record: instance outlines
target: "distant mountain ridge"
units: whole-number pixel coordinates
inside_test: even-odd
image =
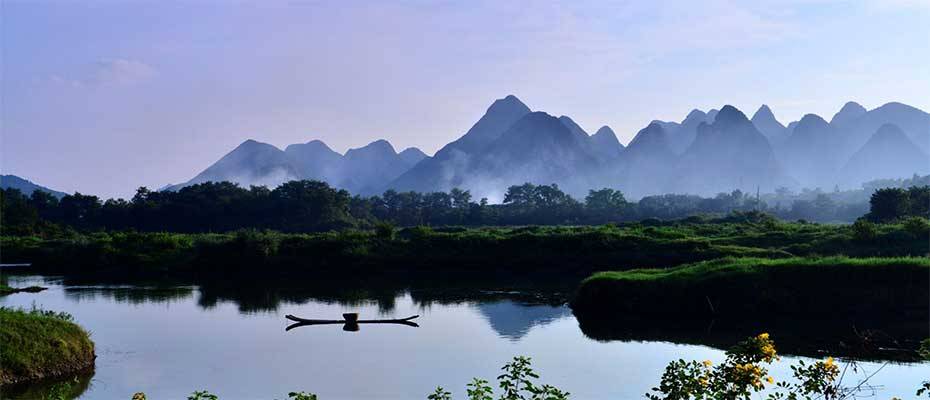
[[[359,194],[376,194],[386,182],[390,182],[428,156],[417,148],[408,148],[398,154],[387,140],[376,140],[363,147],[350,149],[343,155],[334,151],[320,140],[313,140],[306,143],[289,145],[283,150],[269,144],[248,139],[190,180],[181,184],[168,186],[165,190],[178,190],[186,186],[211,181],[230,181],[245,186],[249,185],[274,187],[291,180],[309,179],[325,181],[334,186]]]
[[[772,192],[777,186],[787,186],[793,183],[781,168],[769,141],[744,114],[733,106],[727,105],[720,109],[713,123],[703,123],[698,126],[696,139],[680,157],[676,171],[676,179],[669,189],[678,189],[688,193],[714,193],[742,188],[758,188]]]
[[[27,179],[14,175],[0,175],[0,189],[16,189],[21,191],[24,195],[29,196],[35,191],[37,190],[46,192],[60,199],[61,198],[67,195],[67,193],[50,189],[44,186],[38,185]]]
[[[903,176],[914,173],[922,174],[930,171],[929,155],[916,145],[896,124],[883,124],[869,139],[846,163],[842,168],[842,175],[848,180],[854,182],[862,182],[892,176]]]
[[[762,105],[750,118],[730,104],[709,111],[693,110],[680,122],[652,121],[624,147],[611,128],[604,126],[591,136],[569,116],[556,117],[542,111],[534,111],[512,94],[494,101],[469,130],[430,157],[414,147],[398,152],[390,143],[382,139],[340,155],[318,140],[287,146],[284,150],[249,139],[189,181],[172,189],[211,180],[228,180],[245,185],[255,184],[273,186],[294,179],[319,179],[356,194],[369,195],[389,190],[427,192],[469,189],[475,197],[500,201],[507,186],[524,183],[556,184],[575,197],[582,198],[589,189],[608,187],[619,189],[633,199],[647,194],[684,193],[707,195],[737,189],[748,191],[808,187],[831,188],[835,185],[857,185],[865,178],[896,178],[930,170],[930,114],[902,103],[889,103],[869,111],[857,103],[847,102],[828,122],[814,113],[784,126],[768,105]]]
[[[531,112],[529,108],[512,94],[494,101],[481,118],[460,138],[444,146],[431,158],[421,162],[386,186],[395,190],[431,191],[445,191],[461,186],[466,178],[465,174],[470,168],[476,157],[484,151],[485,147],[495,140],[520,119]]]
[[[768,105],[763,104],[756,112],[751,119],[752,124],[773,144],[780,143],[786,139],[788,135],[787,128],[777,120]]]

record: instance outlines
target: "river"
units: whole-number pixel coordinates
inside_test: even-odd
[[[464,385],[476,376],[493,382],[503,364],[518,355],[530,356],[542,381],[570,392],[577,399],[637,399],[657,384],[666,364],[677,358],[719,361],[724,357],[723,351],[698,339],[677,343],[672,339],[651,340],[649,335],[622,340],[589,337],[580,328],[569,307],[552,298],[519,291],[474,290],[439,296],[414,289],[378,290],[329,288],[324,295],[293,292],[220,290],[216,292],[194,285],[148,286],[93,285],[69,283],[53,277],[10,276],[9,285],[16,287],[38,284],[50,288],[38,294],[21,293],[0,298],[1,306],[45,309],[68,312],[89,331],[97,347],[96,368],[80,399],[128,399],[136,392],[145,392],[150,399],[182,399],[195,390],[208,390],[224,399],[284,399],[289,391],[315,392],[322,399],[424,399],[437,385],[452,391],[456,398],[464,398]],[[921,380],[930,379],[930,364],[878,360],[856,362],[859,372],[846,377],[848,383],[877,371],[870,382],[880,398],[912,398]],[[340,319],[343,312],[358,312],[361,318],[400,318],[418,314],[418,328],[402,325],[361,325],[357,332],[344,331],[341,325],[304,326],[287,331],[286,314],[319,319]],[[777,380],[788,376],[788,365],[803,357],[786,356],[771,368]],[[5,391],[4,398],[17,398],[28,387]]]

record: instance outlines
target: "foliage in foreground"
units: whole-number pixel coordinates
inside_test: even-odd
[[[540,376],[531,368],[531,358],[518,356],[502,367],[503,373],[497,377],[499,386],[502,391],[499,400],[565,400],[569,399],[569,393],[552,386],[544,384],[540,385],[533,381]],[[494,392],[488,381],[475,377],[466,387],[467,399],[472,400],[493,400]],[[427,400],[452,400],[452,393],[438,386],[435,391],[427,396]],[[219,400],[218,396],[205,390],[193,392],[187,400]],[[317,395],[304,392],[292,392],[287,395],[289,400],[317,400]],[[131,400],[146,400],[145,393],[136,393]]]
[[[568,399],[570,394],[555,387],[546,384],[538,385],[533,380],[540,377],[531,367],[531,358],[518,356],[501,368],[505,372],[498,376],[498,385],[502,391],[499,399],[504,400],[563,400]],[[493,390],[486,380],[475,378],[465,386],[468,400],[493,400]],[[427,400],[452,400],[452,393],[438,386],[434,393],[428,395]]]
[[[868,388],[867,381],[871,376],[849,385],[844,384],[845,370],[832,357],[806,364],[803,360],[791,366],[793,380],[777,381],[768,374],[767,366],[779,360],[774,342],[766,332],[738,344],[726,352],[726,360],[715,366],[708,359],[702,362],[679,360],[671,362],[666,368],[659,385],[645,396],[651,400],[684,400],[688,399],[703,400],[719,399],[750,400],[755,393],[767,391],[766,400],[809,400],[813,399],[838,400],[859,398]],[[925,381],[915,395],[920,396],[926,392],[930,384]]]
[[[810,363],[799,360],[792,368],[792,380],[777,381],[768,374],[767,366],[781,360],[774,342],[766,332],[739,343],[726,352],[726,359],[717,366],[708,360],[702,362],[679,359],[668,364],[657,387],[644,397],[651,400],[748,400],[765,390],[767,400],[842,400],[858,398],[868,390],[868,380],[871,376],[850,384],[843,382],[849,365],[843,367],[831,357]],[[497,398],[501,400],[567,400],[571,394],[549,385],[539,385],[533,381],[540,377],[531,367],[531,358],[519,356],[502,367],[503,373],[497,377],[499,386],[502,391]],[[494,400],[494,391],[487,381],[475,377],[466,387],[467,400]],[[452,400],[452,393],[438,386],[435,391],[427,396],[427,400]],[[218,396],[207,391],[194,391],[187,400],[219,400]],[[318,400],[316,395],[304,392],[292,392],[287,395],[289,400]],[[930,361],[930,338],[923,342],[921,353]],[[930,394],[930,382],[923,382],[916,395]],[[136,393],[131,400],[146,400],[145,393]]]

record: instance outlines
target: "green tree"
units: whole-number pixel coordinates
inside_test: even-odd
[[[20,190],[11,188],[0,190],[0,232],[5,235],[28,235],[34,233],[38,218],[38,213],[35,207],[31,206]]]
[[[871,195],[870,202],[870,211],[868,215],[868,219],[874,222],[883,222],[890,221],[905,216],[909,211],[909,206],[910,198],[907,190],[896,188],[886,188],[877,190]]]
[[[608,188],[604,188],[599,190],[590,190],[589,193],[585,198],[585,209],[591,219],[599,223],[618,220],[622,218],[629,205],[621,191]]]

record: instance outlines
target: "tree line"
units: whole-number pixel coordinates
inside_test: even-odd
[[[597,224],[655,219],[669,220],[702,214],[724,214],[736,211],[762,211],[786,219],[803,219],[817,221],[852,221],[864,215],[871,221],[881,222],[914,215],[927,217],[930,203],[930,186],[879,189],[872,194],[868,203],[844,203],[835,201],[827,194],[819,193],[812,199],[796,199],[786,207],[779,202],[773,207],[760,198],[737,190],[707,198],[693,195],[671,194],[647,196],[637,201],[628,201],[621,191],[609,188],[590,191],[584,199],[578,200],[562,191],[557,185],[536,185],[529,183],[509,187],[501,204],[492,204],[483,198],[476,201],[467,189],[428,193],[387,191],[379,196],[363,197],[329,186],[326,182],[304,180],[288,182],[274,189],[258,186],[244,188],[229,182],[210,182],[188,186],[177,191],[153,191],[141,186],[131,199],[101,199],[96,196],[77,193],[59,198],[40,190],[28,196],[16,189],[2,189],[0,233],[7,235],[47,234],[70,228],[82,231],[120,230],[191,232],[224,232],[243,228],[268,229],[290,232],[306,232],[370,227],[384,223],[402,226],[559,225]]]

